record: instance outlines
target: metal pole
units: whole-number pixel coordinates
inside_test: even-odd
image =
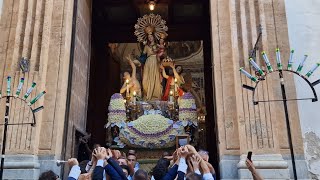
[[[281,88],[283,102],[285,114],[286,125],[287,127],[287,132],[289,145],[291,156],[291,158],[293,170],[294,179],[297,180],[297,174],[296,170],[295,159],[292,140],[291,133],[291,131],[289,119],[287,103],[286,93],[284,83],[283,74],[281,70],[280,69],[279,73]]]
[[[4,128],[3,135],[2,148],[1,165],[0,176],[0,180],[4,179],[3,178],[4,162],[5,149],[6,143],[6,138],[8,125],[9,119],[9,108],[10,98],[8,95],[6,98],[6,106],[5,117]]]

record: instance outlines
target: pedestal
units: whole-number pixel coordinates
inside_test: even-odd
[[[282,155],[280,154],[268,154],[264,155],[254,155],[252,156],[252,160],[257,170],[263,179],[279,179],[283,180],[286,179],[290,179],[290,174],[287,161],[283,159]],[[240,160],[240,161],[237,166],[238,168],[238,177],[243,180],[252,179],[252,176],[245,163],[247,155],[241,155]]]
[[[61,168],[56,165],[54,156],[41,156],[39,157],[35,155],[6,155],[5,157],[4,170],[3,179],[10,180],[22,179],[25,180],[31,180],[38,179],[40,174],[43,172],[50,170],[54,171],[57,175],[60,175],[60,172]]]

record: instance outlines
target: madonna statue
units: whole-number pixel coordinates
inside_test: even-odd
[[[144,100],[157,100],[161,99],[162,93],[162,89],[160,75],[160,63],[158,60],[157,56],[158,46],[152,33],[152,29],[147,27],[146,29],[147,35],[147,43],[144,48],[143,53],[147,55],[147,59],[145,65],[144,64],[143,76],[142,86],[143,85]]]
[[[139,18],[137,23],[135,26],[135,34],[139,42],[144,43],[143,53],[146,57],[146,61],[143,68],[143,76],[142,80],[143,92],[144,100],[148,101],[151,100],[160,100],[162,96],[162,90],[160,68],[160,58],[158,58],[159,49],[159,45],[156,41],[160,40],[161,35],[165,33],[168,29],[166,25],[164,20],[162,20],[160,15],[148,14],[150,15],[145,15],[141,18]]]

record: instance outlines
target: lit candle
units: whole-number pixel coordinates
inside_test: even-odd
[[[174,82],[175,80],[174,89],[174,95],[176,95],[177,89],[177,78],[175,78]]]
[[[320,63],[316,63],[313,67],[305,76],[310,77],[314,72],[320,65]]]
[[[240,70],[240,72],[247,76],[248,78],[255,82],[257,82],[258,81],[256,77],[254,77],[246,71],[242,68],[244,67],[241,67]]]
[[[7,78],[7,95],[10,96],[11,90],[11,78],[9,75]]]
[[[23,86],[24,80],[24,78],[21,78],[16,92],[15,95],[15,97],[18,97],[20,94]]]
[[[130,80],[126,79],[126,97],[129,97],[129,81]]]
[[[281,59],[280,50],[278,47],[276,50],[276,58],[278,70],[282,70],[282,66]]]
[[[136,105],[136,91],[134,91],[133,94],[133,104]]]
[[[27,104],[29,105],[27,106],[31,106],[32,105],[42,97],[46,92],[47,91],[44,91],[39,94]]]
[[[266,65],[269,72],[273,72],[273,69],[269,60],[264,50],[262,53],[262,56],[264,60]]]
[[[303,67],[304,63],[306,60],[308,56],[309,55],[304,55],[304,57],[300,63],[297,69],[297,72],[300,73]]]
[[[288,70],[292,70],[293,58],[294,50],[291,50],[290,55],[288,62],[288,67],[287,68]]]
[[[170,97],[169,101],[172,102],[173,102],[173,92],[174,91],[170,90],[170,95],[169,99]]]
[[[36,85],[36,84],[37,83],[33,82],[31,87],[29,88],[28,89],[25,95],[24,94],[24,99],[27,99]]]
[[[258,71],[261,76],[264,76],[265,74],[262,70],[258,65],[259,64],[255,64],[257,63],[252,59],[254,58],[249,58],[249,61],[254,68]]]

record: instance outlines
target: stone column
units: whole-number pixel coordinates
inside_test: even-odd
[[[45,97],[38,101],[34,107],[43,105],[46,109],[36,114],[37,123],[36,127],[26,126],[11,126],[8,130],[6,149],[6,153],[5,168],[11,168],[4,171],[4,177],[10,179],[36,179],[40,172],[40,168],[44,170],[49,168],[59,174],[60,169],[55,164],[54,159],[59,159],[61,154],[66,102],[67,87],[69,67],[73,6],[73,0],[4,0],[2,16],[0,24],[0,86],[4,93],[6,86],[6,77],[11,75],[13,82],[11,88],[15,90],[19,82],[19,77],[24,77],[25,81],[22,96],[33,81],[38,83],[30,98],[34,97],[43,90],[47,91]],[[10,107],[11,109],[9,122],[21,122],[31,120],[32,117],[30,111],[19,101],[12,100]],[[24,74],[20,71],[19,64],[20,57],[27,57],[30,61],[30,71]],[[0,110],[0,117],[4,117],[4,101],[1,99]],[[2,142],[2,125],[0,139]],[[0,118],[1,124],[4,118]]]
[[[242,84],[253,85],[252,81],[239,73],[239,68],[243,67],[252,74],[255,74],[248,62],[250,50],[253,49],[255,43],[258,36],[258,27],[260,23],[263,29],[262,41],[259,45],[256,62],[266,70],[261,54],[262,50],[266,51],[270,58],[272,64],[275,65],[275,50],[278,46],[282,52],[282,60],[283,64],[287,64],[289,49],[288,37],[284,3],[284,0],[245,0],[239,1],[231,0],[227,1],[223,0],[212,0],[211,3],[211,12],[214,79],[216,90],[217,123],[218,125],[221,175],[222,179],[250,179],[251,176],[245,165],[246,155],[248,151],[253,151],[253,160],[255,164],[264,178],[275,178],[286,179],[290,177],[288,166],[291,162],[287,163],[285,159],[289,157],[289,150],[282,102],[270,103],[260,103],[257,105],[253,105],[252,98],[252,92],[242,88]],[[277,75],[269,77],[265,82],[259,84],[255,96],[256,100],[262,100],[281,99],[280,86]],[[298,160],[302,160],[298,165],[301,172],[298,172],[299,177],[306,177],[304,171],[305,165],[303,159],[298,159],[303,157],[302,140],[299,133],[293,133],[293,139],[294,149]],[[289,107],[291,126],[292,132],[300,132],[300,129],[296,102],[290,102],[288,106]],[[292,98],[296,97],[293,79],[290,75],[286,80],[287,96]]]

